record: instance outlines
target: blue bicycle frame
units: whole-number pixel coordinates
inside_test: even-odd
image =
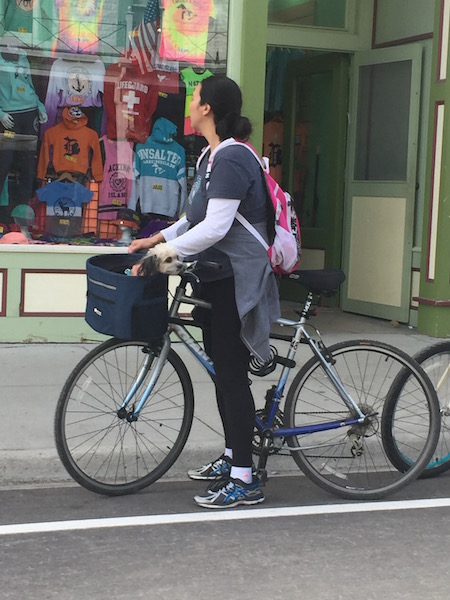
[[[312,294],[308,294],[299,322],[281,318],[277,320],[278,325],[291,327],[296,330],[290,341],[290,346],[287,358],[290,365],[284,364],[278,383],[273,394],[271,407],[266,422],[256,416],[255,424],[258,430],[262,432],[270,430],[273,438],[282,438],[341,428],[364,422],[367,416],[361,412],[357,405],[348,393],[334,370],[330,361],[324,356],[319,345],[309,334],[305,328],[306,318],[312,303]],[[275,418],[292,366],[298,346],[304,338],[318,359],[345,404],[354,417],[346,419],[308,425],[294,428],[279,428],[273,429]],[[178,318],[178,310],[181,303],[210,308],[210,304],[202,300],[186,295],[184,286],[178,286],[169,314],[169,329],[164,339],[157,365],[143,395],[132,414],[136,418],[153,390],[168,354],[171,345],[170,334],[173,333],[193,355],[213,379],[215,374],[213,363],[202,347],[194,338],[186,327],[199,327],[195,320]],[[134,395],[141,384],[149,367],[148,361],[154,360],[155,356],[149,356],[146,361],[135,383],[123,403],[122,407],[126,406]]]

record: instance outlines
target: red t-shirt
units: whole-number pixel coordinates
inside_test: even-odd
[[[120,63],[111,65],[106,69],[104,89],[104,104],[106,112],[106,134],[109,139],[118,140],[125,139],[137,142],[144,143],[149,135],[152,117],[155,110],[158,98],[158,82],[156,72],[143,75],[138,68],[128,64],[122,66]]]

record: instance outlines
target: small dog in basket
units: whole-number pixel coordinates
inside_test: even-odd
[[[159,273],[170,275],[174,275],[180,273],[183,267],[183,263],[178,258],[177,251],[167,243],[161,243],[148,250],[144,258],[137,263],[138,270],[136,274],[143,276],[147,276]]]

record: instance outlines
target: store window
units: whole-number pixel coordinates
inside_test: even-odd
[[[228,16],[228,0],[143,0],[132,3],[127,0],[0,0],[0,242],[7,243],[9,233],[14,233],[15,240],[37,244],[126,244],[134,236],[148,235],[178,218],[183,211],[198,155],[206,141],[191,128],[187,110],[194,86],[208,75],[226,72]]]
[[[299,26],[318,27],[324,28],[343,29],[347,27],[346,19],[347,11],[347,0],[269,0],[269,24],[286,24]]]

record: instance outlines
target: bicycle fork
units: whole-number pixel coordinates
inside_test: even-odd
[[[151,348],[146,351],[147,355],[141,368],[137,375],[136,379],[117,412],[117,416],[121,419],[127,420],[129,423],[137,421],[140,413],[150,395],[153,391],[161,373],[168,356],[171,344],[169,335],[167,332],[163,337],[163,341],[162,345],[156,348]],[[128,406],[138,392],[151,368],[155,360],[157,361],[149,382],[136,407],[133,403],[132,409],[128,411]]]

